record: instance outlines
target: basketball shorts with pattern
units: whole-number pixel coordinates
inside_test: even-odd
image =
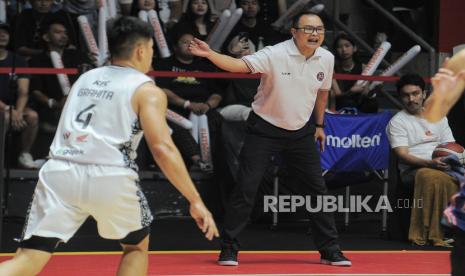
[[[50,237],[57,238],[66,243],[90,215],[97,221],[98,234],[103,238],[119,240],[124,238],[131,232],[149,226],[153,219],[145,197],[138,184],[138,176],[136,172],[128,168],[89,164],[80,164],[62,160],[49,160],[42,168],[39,173],[39,179],[27,217],[21,240],[28,240],[31,236]]]

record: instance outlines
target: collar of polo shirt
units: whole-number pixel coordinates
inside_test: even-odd
[[[297,47],[293,38],[290,39],[289,47],[287,47],[287,50],[290,55],[304,56],[302,54]],[[314,55],[309,59],[318,58],[319,58],[322,56],[321,51],[321,47],[318,47],[315,51]]]

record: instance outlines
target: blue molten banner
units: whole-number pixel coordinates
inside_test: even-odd
[[[387,169],[389,165],[389,153],[390,149],[388,140],[385,129],[392,116],[392,112],[387,111],[375,114],[345,115],[325,113],[325,131],[326,137],[325,150],[321,155],[322,168],[326,170],[339,171],[359,171]]]

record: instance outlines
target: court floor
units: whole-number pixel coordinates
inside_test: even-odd
[[[319,264],[319,254],[315,251],[244,251],[240,253],[239,258],[240,265],[236,267],[224,267],[216,265],[217,251],[151,251],[149,257],[149,270],[148,275],[354,275],[446,275],[450,274],[449,252],[445,251],[345,251],[345,253],[353,262],[353,267],[335,267]],[[115,275],[121,252],[68,252],[66,253],[56,253],[40,276],[76,276],[80,275],[97,276]],[[11,258],[12,254],[0,254],[0,261]]]

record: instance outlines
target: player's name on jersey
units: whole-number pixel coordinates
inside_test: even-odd
[[[113,91],[105,90],[94,89],[86,88],[81,88],[78,92],[78,97],[90,97],[99,99],[110,100],[111,102],[114,93]]]

